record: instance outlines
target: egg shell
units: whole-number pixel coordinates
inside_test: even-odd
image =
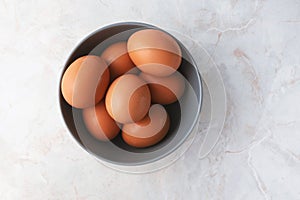
[[[159,76],[167,76],[175,72],[179,67],[181,63],[181,57],[182,55],[180,47],[174,38],[168,34],[162,31],[153,29],[146,29],[135,32],[131,35],[128,40],[127,45],[128,52],[131,59],[138,68],[142,71],[152,75]]]
[[[104,100],[103,100],[95,106],[90,107],[85,109],[83,109],[82,113],[84,122],[86,126],[86,127],[93,136],[99,140],[103,141],[107,141],[112,139],[117,136],[120,130],[119,125],[111,118],[106,109]]]
[[[119,42],[111,45],[105,49],[101,56],[106,62],[108,64],[111,78],[111,80],[113,80],[121,75],[122,75],[129,71],[136,66],[134,64],[131,60],[128,54],[127,49],[127,43],[125,42]]]
[[[184,76],[180,73],[178,72],[174,72],[176,73],[169,75],[171,76],[164,77],[160,77],[154,76],[144,73],[140,73],[139,77],[140,77],[147,82],[151,93],[151,97],[152,103],[157,103],[162,104],[164,105],[173,103],[180,99],[184,93],[185,87],[185,80]]]
[[[107,92],[106,99],[105,101],[107,110],[111,117],[118,122],[123,123],[129,123],[136,122],[142,119],[147,113],[150,107],[151,102],[151,98],[150,91],[145,81],[135,75],[131,74],[126,74],[121,76],[114,81],[109,88]]]
[[[151,107],[147,116],[140,121],[135,123],[125,124],[122,129],[122,137],[125,142],[131,146],[141,148],[148,147],[158,143],[160,141],[165,137],[169,129],[170,125],[170,120],[167,112],[164,107],[158,104],[151,105]]]
[[[104,96],[109,83],[109,72],[108,67],[104,60],[97,56],[90,55],[84,56],[77,59],[70,65],[64,73],[62,80],[61,87],[62,94],[65,100],[72,106],[78,108],[86,108],[94,105],[101,101]]]

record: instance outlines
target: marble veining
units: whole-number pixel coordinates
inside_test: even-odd
[[[226,0],[222,1],[212,0],[138,1],[94,0],[36,1],[0,0],[0,65],[1,69],[0,78],[1,103],[0,108],[0,199],[190,199],[251,199],[295,200],[300,199],[300,108],[299,104],[300,100],[300,2],[296,0]],[[65,60],[72,49],[85,35],[102,26],[119,21],[140,21],[152,24],[187,35],[203,45],[215,61],[222,75],[228,98],[226,122],[221,137],[212,152],[204,159],[197,159],[199,138],[191,147],[176,163],[160,171],[142,175],[133,175],[121,173],[105,167],[80,148],[70,136],[62,120],[58,105],[58,82]]]

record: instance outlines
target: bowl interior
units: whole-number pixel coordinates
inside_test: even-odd
[[[197,68],[190,54],[180,41],[177,40],[181,48],[183,60],[178,71],[186,78],[187,86],[184,94],[180,101],[166,106],[165,107],[170,117],[171,125],[167,135],[162,141],[157,144],[147,148],[135,148],[128,145],[123,141],[120,134],[110,142],[102,142],[93,138],[86,129],[82,119],[81,110],[71,107],[64,99],[59,89],[59,98],[61,111],[66,124],[72,135],[82,147],[100,159],[116,164],[127,165],[136,165],[148,163],[159,159],[169,154],[182,144],[189,134],[194,126],[199,115],[202,97],[201,82]],[[96,31],[83,40],[75,49],[69,57],[64,67],[62,75],[67,68],[73,61],[82,56],[90,54],[95,55],[100,55],[103,50],[110,44],[115,42],[127,40],[132,33],[138,30],[148,28],[160,29],[151,25],[139,23],[120,23],[105,27]]]

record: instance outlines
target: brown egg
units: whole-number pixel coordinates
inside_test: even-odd
[[[108,90],[105,101],[107,110],[111,117],[118,122],[123,123],[129,123],[136,122],[142,119],[147,113],[151,104],[151,100],[150,91],[145,81],[144,81],[137,76],[132,74],[125,74],[116,79],[111,85]]]
[[[147,147],[151,146],[157,143],[163,139],[169,130],[170,122],[169,116],[164,107],[158,104],[156,104],[151,106],[149,113],[145,118],[140,121],[135,123],[125,124],[122,129],[122,136],[125,142],[130,145],[138,148]]]
[[[151,97],[152,103],[157,103],[162,104],[164,105],[173,103],[180,99],[184,92],[185,86],[185,78],[179,72],[175,72],[175,73],[169,76],[165,77],[159,77],[150,75],[145,73],[141,73],[139,76],[147,82],[151,93]]]
[[[83,119],[87,128],[92,135],[96,138],[100,140],[105,141],[110,140],[117,136],[120,130],[119,126],[110,116],[107,112],[105,105],[104,100],[103,100],[95,106],[90,107],[85,109],[82,111],[83,117]]]
[[[109,66],[110,76],[111,74],[111,80],[113,80],[121,75],[122,75],[129,71],[136,66],[134,64],[131,60],[128,54],[127,49],[127,43],[125,42],[119,42],[109,46],[102,54],[101,57],[106,61]]]
[[[109,83],[109,72],[107,64],[98,56],[89,55],[81,57],[76,60],[68,67],[63,76],[61,85],[61,89],[64,99],[72,106],[78,108],[85,108],[96,104],[103,98]]]
[[[144,30],[138,31],[131,35],[128,40],[127,47],[129,55],[132,60],[139,69],[144,72],[152,75],[159,76],[167,76],[175,72],[179,67],[181,63],[181,50],[178,44],[175,39],[166,33],[159,30],[151,29],[146,29]]]

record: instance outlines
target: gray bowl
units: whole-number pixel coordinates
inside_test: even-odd
[[[64,99],[59,88],[59,101],[62,114],[65,122],[71,134],[82,148],[92,154],[100,160],[119,165],[133,166],[147,164],[158,160],[170,154],[178,148],[187,138],[191,133],[198,120],[202,102],[202,90],[201,79],[196,64],[188,51],[181,42],[175,38],[181,47],[183,60],[178,70],[186,79],[186,89],[184,94],[180,101],[166,106],[165,107],[170,116],[171,124],[167,135],[162,141],[157,144],[147,148],[135,148],[128,145],[123,141],[120,134],[110,142],[102,142],[97,140],[91,136],[85,127],[81,114],[81,110],[71,107]],[[125,40],[135,31],[148,28],[163,30],[152,25],[134,22],[125,22],[110,25],[99,29],[86,37],[72,52],[66,62],[60,80],[61,83],[63,74],[67,68],[73,61],[82,56],[89,54],[96,55],[100,55],[105,48],[112,43]]]

